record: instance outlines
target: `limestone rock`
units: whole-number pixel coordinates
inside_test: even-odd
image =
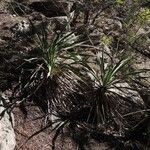
[[[12,126],[12,123],[10,121],[10,117],[6,112],[0,121],[0,150],[14,150],[16,143],[14,130]],[[0,106],[0,114],[4,109],[4,107]],[[0,100],[0,104],[2,104],[1,98]]]

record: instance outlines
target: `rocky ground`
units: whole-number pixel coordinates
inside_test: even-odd
[[[54,2],[50,0],[49,1],[43,0],[31,0],[17,1],[13,1],[11,4],[9,0],[0,0],[0,49],[2,50],[2,54],[0,53],[2,59],[0,63],[0,79],[3,79],[4,74],[8,76],[9,82],[11,82],[8,87],[8,81],[0,83],[1,89],[5,94],[9,98],[9,93],[8,95],[5,89],[9,90],[9,86],[13,86],[15,77],[11,77],[9,73],[14,69],[12,65],[13,65],[17,62],[18,58],[21,58],[31,53],[33,49],[37,46],[37,39],[36,34],[38,31],[40,35],[42,31],[42,27],[47,28],[49,32],[48,38],[50,41],[56,31],[57,32],[64,29],[64,33],[72,28],[75,28],[72,24],[75,18],[70,12],[74,2],[65,1],[61,2],[58,0]],[[6,148],[1,139],[4,137],[1,131],[3,126],[3,119],[0,123],[0,150],[13,150],[14,144],[15,143],[14,139],[16,134],[16,150],[19,148],[23,150],[50,150],[51,148],[52,136],[49,130],[44,131],[39,134],[31,139],[26,143],[26,141],[34,132],[39,130],[44,120],[39,118],[43,115],[41,111],[35,106],[30,106],[27,111],[27,117],[17,108],[13,109],[14,119],[14,131],[9,121],[6,128],[10,130],[8,139],[6,136],[5,140],[7,139],[10,144],[7,145],[10,145]],[[83,25],[77,32],[81,34],[86,32],[88,27],[88,31],[92,30],[90,34],[89,33],[90,42],[95,45],[99,44],[100,39],[107,43],[105,47],[109,52],[112,49],[107,45],[111,39],[106,39],[105,36],[106,34],[115,39],[124,39],[123,29],[121,21],[113,18],[109,18],[109,9],[104,13],[108,14],[96,20],[96,28],[92,26],[87,27]],[[132,55],[136,55],[135,62],[132,67],[138,69],[150,69],[150,40],[148,37],[144,45],[140,46],[133,51]],[[56,150],[74,150],[79,148],[68,138],[60,137],[56,143]],[[107,142],[101,143],[91,140],[89,146],[85,149],[98,150],[104,150],[113,149],[108,146]],[[140,89],[141,93],[141,97],[147,97],[146,102],[150,109],[150,102],[149,87],[150,79],[146,80],[140,80],[139,82],[146,87],[147,91],[145,92]],[[136,34],[145,37],[150,35],[150,23],[144,27],[139,28]],[[76,27],[78,27],[83,24],[82,18],[86,17],[83,13],[84,8],[81,5],[76,13],[79,12],[78,20],[76,22]],[[140,75],[150,77],[150,72],[147,72]],[[113,46],[116,48],[116,52],[123,44]],[[126,47],[123,49],[133,50],[132,47]],[[67,22],[70,22],[69,26],[65,26]],[[7,73],[2,73],[4,69]],[[137,29],[134,27],[132,31]],[[8,122],[8,116],[4,118],[6,118]],[[126,53],[130,53],[127,50]],[[114,16],[116,13],[114,11]],[[83,9],[79,9],[81,7]],[[65,14],[69,14],[68,16]],[[7,84],[8,89],[6,87]]]

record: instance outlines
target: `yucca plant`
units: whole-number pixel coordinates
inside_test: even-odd
[[[126,113],[127,109],[125,108],[127,107],[131,104],[133,104],[138,107],[139,106],[143,105],[143,101],[137,98],[137,102],[132,99],[132,95],[127,94],[128,92],[126,91],[133,92],[134,94],[134,90],[127,84],[131,81],[131,79],[134,73],[129,71],[129,66],[132,59],[128,57],[117,62],[108,62],[106,57],[104,57],[104,52],[97,54],[95,62],[91,64],[83,64],[85,67],[86,72],[88,73],[90,77],[93,82],[94,83],[90,93],[91,97],[90,102],[92,115],[89,111],[89,118],[91,115],[94,119],[95,118],[94,122],[96,122],[97,126],[101,126],[103,124],[107,125],[105,124],[113,125],[117,126],[120,130],[125,127],[129,127],[129,125],[123,117],[123,113]]]
[[[76,66],[77,62],[82,60],[81,59],[79,52],[74,51],[73,49],[78,46],[79,46],[84,42],[79,42],[78,43],[77,38],[79,38],[74,35],[74,32],[63,34],[65,33],[55,33],[54,37],[49,42],[47,30],[43,27],[40,34],[36,34],[38,38],[38,40],[37,44],[38,44],[37,48],[30,53],[23,61],[23,63],[16,68],[20,74],[19,78],[19,82],[15,88],[13,97],[15,97],[15,104],[18,103],[24,104],[22,103],[30,102],[27,100],[34,100],[36,104],[42,108],[47,113],[50,106],[53,102],[52,99],[56,101],[55,102],[62,97],[63,97],[63,91],[68,88],[69,90],[67,83],[70,84],[67,80],[65,84],[65,79],[68,78],[73,81],[73,86],[71,87],[75,87],[76,84],[78,84],[77,79],[78,68]],[[59,95],[60,94],[59,98],[55,95]],[[64,84],[61,87],[60,84]],[[68,51],[71,49],[73,51]],[[71,92],[71,88],[70,86],[70,90]],[[60,88],[64,88],[64,90],[62,89]],[[56,96],[58,99],[56,100]]]

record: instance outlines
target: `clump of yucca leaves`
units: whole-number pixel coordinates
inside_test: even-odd
[[[97,125],[104,124],[108,122],[113,119],[117,125],[119,127],[122,123],[123,127],[125,124],[124,119],[122,115],[121,108],[122,108],[126,105],[133,103],[133,105],[138,106],[144,105],[143,104],[143,102],[139,100],[135,101],[132,101],[132,97],[128,96],[128,98],[126,98],[126,90],[133,90],[129,92],[131,92],[135,91],[130,86],[125,86],[126,84],[131,82],[132,80],[133,75],[137,73],[135,72],[130,73],[128,67],[129,67],[131,60],[131,58],[126,58],[119,61],[115,63],[108,63],[104,57],[104,56],[103,52],[101,58],[98,53],[95,63],[97,67],[93,67],[93,64],[85,64],[85,69],[88,73],[93,81],[94,82],[93,86],[91,99],[92,107],[91,109],[95,110],[95,117],[97,124]],[[124,113],[125,113],[125,108],[123,109]],[[117,109],[119,108],[120,110]]]
[[[9,107],[12,108],[19,104],[20,107],[26,116],[26,104],[33,102],[37,106],[43,111],[45,115],[44,114],[46,124],[44,129],[53,125],[53,124],[57,124],[56,125],[53,130],[56,130],[56,134],[54,138],[54,142],[60,132],[62,128],[67,125],[73,124],[74,120],[78,117],[75,113],[79,111],[83,104],[84,100],[81,84],[81,82],[83,86],[82,76],[81,78],[79,70],[81,59],[80,53],[73,50],[75,47],[79,46],[84,42],[76,42],[76,38],[73,33],[64,34],[60,33],[56,34],[52,41],[48,42],[46,30],[43,30],[43,35],[37,35],[39,40],[39,46],[26,58],[24,60],[22,64],[18,66],[17,70],[20,71],[20,74],[18,83],[14,89],[13,94],[13,99]],[[51,116],[57,118],[59,117],[61,119],[51,120]]]
[[[61,34],[56,34],[52,41],[48,42],[46,30],[45,29],[41,37],[41,35],[37,35],[39,39],[40,44],[39,45],[28,58],[24,59],[24,63],[16,69],[21,69],[21,74],[19,79],[20,84],[16,88],[19,92],[15,91],[15,94],[20,96],[24,99],[38,99],[42,98],[43,100],[38,101],[38,105],[43,105],[42,108],[44,110],[48,110],[44,107],[48,108],[48,103],[50,104],[54,102],[50,101],[52,102],[47,102],[47,98],[48,99],[54,100],[53,96],[58,97],[55,95],[59,95],[54,91],[61,92],[63,96],[63,92],[62,88],[57,90],[57,87],[61,87],[58,85],[61,84],[68,89],[67,84],[68,81],[68,86],[70,85],[68,80],[67,79],[71,81],[71,78],[73,81],[75,85],[75,77],[74,72],[77,72],[77,67],[74,67],[80,59],[78,57],[76,53],[77,52],[69,52],[68,50],[73,48],[81,44],[82,44],[82,42],[80,43],[74,42],[73,36],[72,38],[73,33],[69,33],[65,35]],[[68,90],[72,91],[72,87],[68,87],[71,88]],[[47,96],[48,94],[48,97],[44,97]]]

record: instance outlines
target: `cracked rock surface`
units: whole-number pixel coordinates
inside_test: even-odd
[[[14,150],[16,143],[14,130],[12,124],[10,120],[10,117],[6,112],[0,121],[0,150]],[[0,106],[0,112],[1,114],[4,109],[4,107],[2,106]],[[1,98],[0,100],[0,104],[2,104]]]

